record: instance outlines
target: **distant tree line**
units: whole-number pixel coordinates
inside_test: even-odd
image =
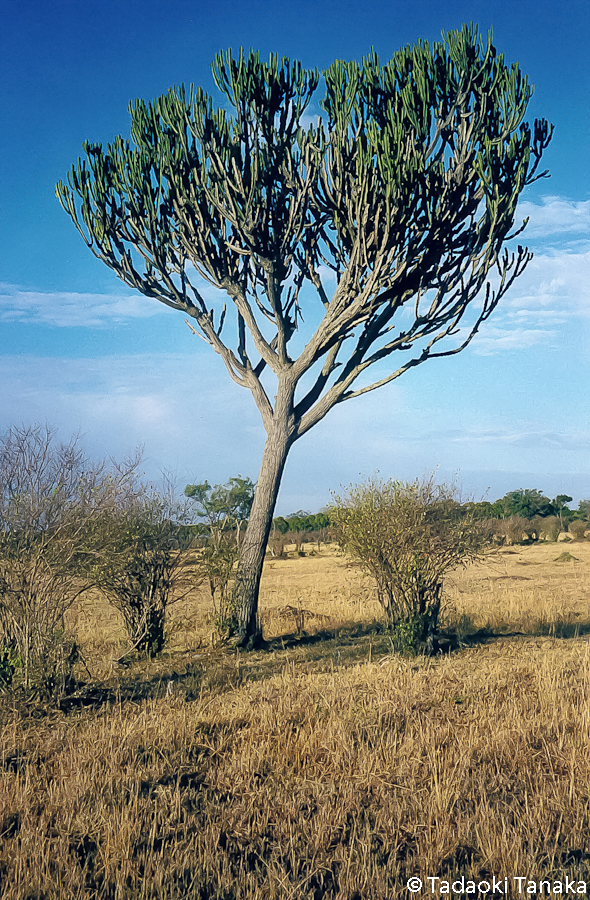
[[[469,503],[465,506],[476,519],[488,520],[499,542],[518,543],[524,540],[533,541],[542,539],[556,541],[562,532],[569,532],[572,539],[583,539],[588,525],[590,510],[590,500],[580,500],[577,510],[572,510],[568,504],[572,502],[572,497],[566,494],[559,494],[552,500],[536,489],[519,489],[510,492],[495,502],[481,501],[477,503]]]
[[[294,533],[307,532],[315,532],[327,528],[331,524],[329,516],[324,512],[320,512],[316,514],[311,514],[304,511],[300,511],[285,518],[280,516],[273,519],[273,529],[282,534],[290,532]]]
[[[511,491],[496,501],[460,502],[455,491],[447,486],[452,495],[446,497],[447,508],[452,506],[456,517],[478,530],[477,522],[487,522],[487,532],[495,537],[498,543],[517,543],[528,540],[544,540],[556,541],[560,533],[568,530],[575,539],[583,539],[590,516],[590,500],[580,500],[577,511],[568,507],[573,498],[566,494],[560,494],[551,499],[538,489],[519,489]],[[316,514],[301,510],[288,516],[279,516],[273,519],[271,535],[267,549],[271,556],[280,557],[285,555],[287,545],[295,545],[295,551],[302,556],[302,544],[316,541],[319,550],[322,542],[338,540],[341,519],[333,505]]]
[[[474,519],[492,519],[505,520],[515,517],[519,517],[529,520],[553,517],[558,518],[566,530],[569,523],[579,520],[588,522],[590,518],[590,498],[579,501],[577,510],[570,509],[568,505],[574,499],[566,494],[560,494],[552,500],[540,490],[520,488],[507,493],[501,498],[494,501],[470,501],[462,503],[456,499],[453,501],[457,509],[469,514]],[[273,519],[272,527],[274,532],[283,535],[291,535],[324,531],[334,525],[333,512],[328,509],[314,514],[302,510],[285,517],[279,516]]]
[[[332,524],[330,517],[325,511],[314,514],[301,510],[286,517],[279,516],[273,519],[271,532],[268,544],[268,551],[270,555],[279,558],[285,555],[287,545],[294,544],[297,555],[303,555],[302,547],[304,543],[315,543],[319,552],[321,545],[332,539],[330,528]]]
[[[511,491],[495,502],[483,501],[465,504],[479,518],[489,518],[506,519],[516,515],[530,520],[535,517],[542,517],[557,516],[565,523],[577,519],[587,519],[590,512],[590,500],[581,500],[577,510],[571,510],[568,505],[574,499],[566,494],[557,495],[554,499],[550,499],[537,489],[521,489]]]

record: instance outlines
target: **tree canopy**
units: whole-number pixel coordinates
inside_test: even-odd
[[[325,117],[303,127],[304,117],[320,81],[319,72],[274,55],[264,64],[257,53],[219,53],[212,64],[214,80],[234,114],[216,108],[203,89],[176,88],[151,103],[137,99],[131,106],[133,144],[119,136],[109,147],[85,143],[87,157],[71,169],[68,185],[58,184],[58,196],[94,252],[131,286],[192,316],[205,340],[221,354],[233,378],[252,389],[265,421],[272,417],[272,405],[258,377],[266,366],[276,373],[289,366],[297,379],[321,358],[326,364],[298,405],[297,435],[307,430],[335,403],[399,376],[397,369],[370,385],[353,389],[353,383],[373,363],[430,338],[417,360],[448,351],[434,351],[441,338],[455,332],[466,308],[484,286],[490,269],[497,264],[501,279],[496,291],[487,288],[477,320],[458,343],[463,347],[529,258],[521,247],[515,256],[500,256],[502,245],[513,226],[519,193],[533,179],[551,131],[543,120],[529,126],[523,120],[532,89],[516,65],[508,67],[489,41],[482,43],[475,29],[465,27],[432,46],[427,41],[401,50],[383,67],[374,51],[361,63],[337,61],[324,72],[325,94],[320,103]],[[287,348],[303,318],[299,294],[304,283],[312,285],[327,313],[298,360],[290,360]],[[225,305],[216,316],[206,301],[197,275],[228,293],[236,308],[235,328],[229,329]],[[389,326],[395,314],[413,298],[415,313],[399,330]],[[356,341],[346,365],[339,365],[338,356],[347,338]],[[238,342],[234,350],[224,340],[225,331]],[[327,281],[337,285],[331,300],[327,295]],[[338,368],[334,384],[320,397]]]

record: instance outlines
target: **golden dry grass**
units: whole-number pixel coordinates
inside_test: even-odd
[[[474,877],[577,878],[590,882],[590,648],[585,634],[590,630],[590,542],[510,548],[455,576],[449,586],[449,617],[467,633],[481,629],[475,642],[449,657],[406,659],[392,653],[386,636],[365,626],[379,614],[360,575],[330,550],[306,559],[271,560],[264,577],[262,610],[273,650],[239,656],[208,645],[208,610],[204,596],[190,597],[182,611],[177,606],[173,651],[162,659],[110,677],[111,701],[93,710],[45,713],[3,706],[0,740],[0,896],[9,900],[184,898],[388,898],[403,893],[409,876]],[[90,669],[111,674],[111,665],[98,659],[101,648],[114,656],[124,643],[116,615],[109,621],[98,597],[76,610],[75,623],[88,644]],[[284,607],[304,607],[321,617],[304,622],[308,634],[297,639],[295,618]],[[566,550],[580,561],[554,562]],[[433,896],[427,881],[417,897]]]

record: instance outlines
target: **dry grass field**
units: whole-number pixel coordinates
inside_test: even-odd
[[[496,896],[532,896],[529,884],[590,882],[590,541],[505,548],[448,580],[446,621],[463,639],[460,651],[435,658],[405,658],[393,653],[368,582],[330,547],[298,559],[267,560],[261,607],[268,649],[241,655],[211,644],[211,618],[207,597],[197,592],[173,608],[170,650],[157,661],[116,665],[125,647],[119,617],[96,596],[73,609],[71,624],[85,648],[87,679],[99,680],[94,705],[50,710],[42,704],[24,707],[5,696],[0,704],[0,897],[10,900],[82,900],[294,898],[349,900],[410,896],[405,884],[413,876],[424,882],[416,897],[440,895],[447,881],[483,882],[503,879]]]

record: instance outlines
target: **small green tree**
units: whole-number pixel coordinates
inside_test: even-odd
[[[272,530],[277,532],[282,535],[285,535],[289,530],[289,523],[284,517],[280,516],[273,519],[272,526]]]
[[[522,517],[527,519],[531,519],[536,516],[546,517],[555,515],[555,507],[551,500],[540,491],[536,489],[519,489],[507,493],[501,500],[497,502],[502,512],[503,518],[516,517]]]
[[[573,516],[573,512],[569,509],[568,505],[573,499],[570,495],[561,494],[551,501],[556,516],[559,518],[561,531],[567,530],[568,523]]]
[[[492,519],[498,517],[498,511],[496,505],[488,501],[479,501],[477,502],[469,501],[464,504],[465,511],[476,519]]]
[[[240,546],[243,526],[247,524],[251,512],[255,491],[255,486],[251,479],[238,476],[232,478],[224,485],[217,485],[213,487],[206,481],[199,484],[190,484],[185,487],[185,495],[192,501],[194,515],[203,521],[211,536],[222,533],[234,531],[236,546]]]
[[[311,517],[310,538],[316,542],[318,552],[320,551],[322,542],[326,542],[329,537],[329,528],[330,524],[329,517],[324,513],[321,512]]]
[[[444,485],[436,485],[432,477],[411,483],[373,480],[349,488],[345,495],[335,498],[329,512],[334,534],[340,545],[376,583],[378,599],[385,613],[388,625],[404,637],[402,642],[415,649],[432,641],[437,631],[442,599],[443,580],[447,572],[476,558],[488,543],[490,530],[484,522],[475,520],[457,502],[455,489]]]
[[[249,517],[254,497],[255,488],[251,479],[239,476],[230,479],[227,484],[211,486],[207,481],[199,484],[190,484],[185,487],[185,494],[191,502],[193,515],[202,520],[202,537],[198,554],[197,568],[208,582],[216,622],[223,634],[231,629],[233,617],[228,590],[239,554],[241,529]]]

